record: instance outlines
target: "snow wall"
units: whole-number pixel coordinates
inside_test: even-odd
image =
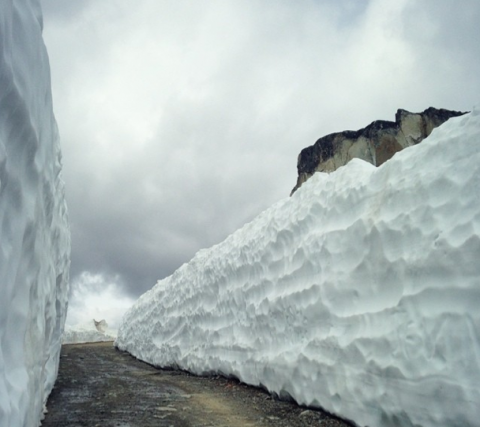
[[[301,404],[321,407],[362,426],[378,427],[395,426],[479,426],[480,410],[480,113],[476,112],[447,121],[419,145],[404,150],[378,168],[356,159],[332,174],[317,173],[290,198],[282,200],[216,246],[197,253],[193,259],[141,297],[125,316],[116,341],[116,346],[153,365],[178,367],[199,374],[220,373],[237,377],[248,384],[261,385],[282,396],[290,395]]]
[[[0,427],[29,427],[39,425],[43,407],[56,379],[67,303],[70,238],[61,172],[61,157],[56,123],[53,115],[48,57],[42,38],[42,19],[39,0],[0,0],[0,285],[1,289],[0,308]]]

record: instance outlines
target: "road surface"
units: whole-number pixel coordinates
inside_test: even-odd
[[[323,412],[300,407],[292,402],[279,401],[261,389],[247,386],[235,380],[221,377],[199,377],[180,371],[157,369],[115,349],[112,342],[85,344],[63,345],[58,379],[47,404],[48,413],[42,423],[43,427],[211,427],[261,427],[265,426],[286,427],[314,426],[331,427],[350,427],[350,425]]]

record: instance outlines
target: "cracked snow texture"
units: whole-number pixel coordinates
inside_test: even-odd
[[[70,238],[61,172],[61,158],[57,129],[52,110],[49,63],[41,33],[43,25],[39,1],[0,0],[2,15],[0,22],[0,264],[0,281],[2,292],[0,303],[0,425],[11,427],[34,426],[39,425],[44,405],[56,378],[67,303]]]
[[[420,145],[403,150],[379,168],[357,159],[331,174],[317,173],[290,198],[281,201],[217,245],[197,253],[193,259],[141,297],[125,316],[115,345],[141,359],[158,366],[175,366],[198,374],[219,373],[233,375],[249,384],[260,385],[280,395],[290,395],[299,403],[321,407],[364,426],[476,426],[480,417],[480,200],[480,116],[477,110],[465,116],[448,120]]]

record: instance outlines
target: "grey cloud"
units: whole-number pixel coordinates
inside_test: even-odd
[[[73,1],[63,0],[41,0],[42,7],[44,15],[50,20],[64,20],[66,21],[78,19],[79,14],[88,7],[92,0],[77,0]]]
[[[419,111],[431,106],[469,110],[479,89],[478,80],[466,68],[477,71],[480,64],[474,24],[462,24],[462,12],[452,18],[449,9],[422,2],[342,1],[277,2],[273,4],[258,1],[200,2],[160,2],[145,0],[129,4],[109,1],[77,3],[45,0],[45,36],[51,59],[55,108],[61,134],[64,154],[64,169],[73,235],[72,275],[75,280],[85,271],[114,277],[130,294],[137,296],[190,259],[197,250],[215,244],[280,198],[287,197],[296,179],[296,158],[300,150],[326,133],[361,127],[376,119],[392,119],[397,107]],[[469,0],[470,14],[478,17],[479,5]],[[445,27],[450,18],[461,35]],[[428,28],[435,28],[435,38],[430,36]],[[422,27],[425,15],[431,25]],[[440,62],[445,72],[436,72]]]
[[[428,0],[423,2],[410,2],[402,15],[404,32],[404,36],[415,49],[416,59],[421,66],[419,73],[430,74],[430,83],[440,88],[448,98],[457,97],[454,107],[459,107],[465,94],[464,88],[469,86],[472,94],[477,93],[480,88],[479,80],[480,70],[480,45],[478,41],[478,23],[480,19],[480,6],[476,0],[467,0],[460,5],[453,0],[446,0],[440,1]],[[471,102],[475,102],[470,95]]]

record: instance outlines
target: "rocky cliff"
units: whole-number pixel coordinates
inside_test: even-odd
[[[299,155],[297,165],[298,175],[297,182],[291,193],[292,194],[317,171],[324,172],[331,172],[346,164],[353,158],[358,158],[366,161],[378,167],[389,159],[397,152],[405,148],[419,143],[431,133],[433,129],[439,126],[452,117],[460,116],[466,113],[430,107],[421,113],[412,113],[402,109],[397,110],[394,122],[379,120],[373,122],[365,128],[355,131],[347,131],[331,134],[321,138],[313,145],[302,150]]]

